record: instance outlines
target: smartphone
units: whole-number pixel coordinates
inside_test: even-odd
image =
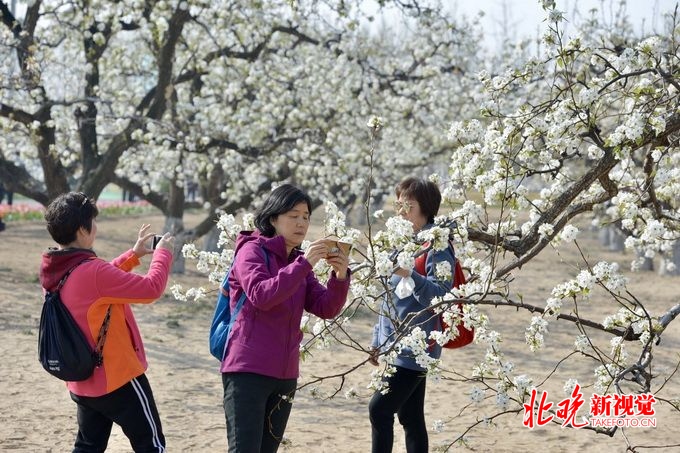
[[[154,249],[155,250],[158,244],[162,238],[164,236],[158,235],[154,235],[152,242],[152,249]]]
[[[340,252],[342,252],[345,256],[349,256],[351,250],[352,244],[340,241],[330,239],[326,239],[325,242],[329,249],[329,251],[326,257],[327,258]]]

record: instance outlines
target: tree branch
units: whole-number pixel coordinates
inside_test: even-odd
[[[146,118],[160,120],[167,107],[167,99],[173,90],[172,85],[172,79],[175,50],[182,33],[184,25],[191,19],[188,11],[178,6],[170,20],[166,37],[160,52],[157,81],[155,86],[141,102],[150,102]],[[97,167],[88,175],[88,179],[83,184],[89,194],[99,194],[113,177],[121,155],[134,143],[131,137],[133,131],[143,126],[140,121],[132,120],[126,128],[113,138]]]
[[[27,126],[37,119],[31,114],[25,111],[8,105],[0,102],[0,116],[5,117],[9,119],[17,121]]]
[[[15,163],[4,158],[4,150],[0,150],[0,179],[7,190],[18,193],[36,201],[46,206],[50,201],[47,195],[45,186],[42,182],[37,180],[30,175],[23,166],[16,165]]]

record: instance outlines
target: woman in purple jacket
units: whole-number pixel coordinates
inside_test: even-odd
[[[221,365],[224,391],[223,401],[226,419],[229,452],[276,452],[283,436],[297,384],[299,361],[299,348],[303,335],[300,328],[303,309],[325,320],[339,315],[345,302],[349,286],[348,257],[337,251],[331,254],[324,240],[313,242],[303,253],[300,248],[308,230],[312,208],[310,197],[298,188],[287,184],[273,190],[255,218],[256,232],[240,232],[236,243],[234,263],[229,280],[232,309],[241,294],[245,292],[247,299],[233,327],[228,342],[228,352]],[[322,258],[326,259],[333,270],[326,287],[319,283],[311,269]]]

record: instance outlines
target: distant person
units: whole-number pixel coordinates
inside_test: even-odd
[[[136,199],[136,195],[130,191],[126,190],[127,189],[122,189],[122,201],[125,202],[134,202]]]
[[[310,197],[297,187],[285,184],[272,191],[255,218],[256,232],[240,232],[236,242],[234,263],[229,280],[232,309],[244,291],[247,297],[228,340],[227,354],[221,365],[224,394],[223,401],[227,427],[228,449],[231,453],[276,452],[282,440],[291,409],[299,372],[299,349],[303,334],[299,327],[304,310],[324,319],[330,319],[338,315],[343,308],[349,288],[348,256],[339,251],[330,252],[325,240],[316,240],[303,252],[300,248],[309,228],[312,205]],[[326,286],[318,281],[312,269],[321,258],[326,259],[333,270]]]
[[[197,191],[199,186],[198,183],[192,180],[187,183],[187,197],[189,201],[196,201]]]
[[[427,275],[421,275],[416,271],[399,268],[395,270],[389,282],[391,291],[384,298],[377,323],[374,328],[370,363],[378,365],[379,352],[392,350],[397,335],[407,334],[416,326],[421,328],[428,337],[431,331],[439,328],[437,317],[429,309],[433,298],[442,296],[452,289],[452,281],[439,280],[434,274],[437,263],[448,262],[453,270],[456,261],[452,248],[448,247],[444,250],[431,250],[426,257]],[[424,405],[426,389],[426,369],[420,366],[409,348],[404,347],[400,350],[394,363],[396,372],[386,379],[390,389],[386,394],[376,390],[369,404],[369,411],[372,430],[372,453],[391,452],[393,448],[394,428],[394,417],[396,413],[405,433],[406,452],[411,453],[428,452],[429,444],[424,412]],[[406,178],[395,187],[396,200],[395,205],[397,213],[412,223],[415,234],[432,227],[441,203],[441,194],[435,183],[418,178]],[[441,347],[436,343],[432,343],[427,354],[435,359],[440,357]],[[405,287],[413,288],[411,292],[396,290],[401,281],[407,279]]]
[[[59,196],[48,206],[45,215],[47,229],[57,246],[43,253],[39,280],[46,291],[53,291],[67,272],[75,267],[60,290],[61,299],[84,333],[93,348],[107,310],[111,306],[109,325],[103,351],[103,364],[86,380],[66,383],[72,400],[76,403],[78,428],[73,452],[102,452],[106,449],[113,422],[121,427],[135,452],[165,452],[165,440],[150,384],[145,374],[147,362],[143,343],[130,304],[151,304],[163,294],[171,267],[174,238],[167,232],[153,251],[145,245],[153,235],[146,224],[141,226],[134,246],[109,263],[97,257],[93,247],[97,232],[96,218],[99,213],[95,203],[82,193],[70,192]],[[154,253],[147,274],[141,275],[129,272],[140,263],[139,258]]]
[[[4,198],[6,194],[7,198],[7,204],[12,207],[13,201],[13,192],[5,189],[4,185],[0,182],[0,203],[1,205]]]

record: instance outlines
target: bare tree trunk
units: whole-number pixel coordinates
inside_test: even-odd
[[[636,254],[639,260],[640,259],[641,260],[641,264],[639,268],[640,271],[653,271],[654,269],[654,264],[653,259],[645,256],[644,251],[638,250],[636,250]]]
[[[609,251],[623,252],[624,250],[625,237],[621,230],[614,226],[610,226],[606,228],[610,229],[609,230]]]
[[[669,255],[663,256],[658,271],[659,275],[668,276],[675,276],[680,275],[680,242],[675,242]]]
[[[168,202],[167,214],[164,230],[166,232],[171,232],[175,237],[175,249],[173,254],[174,258],[171,272],[177,274],[183,274],[185,271],[185,260],[181,253],[183,246],[186,242],[186,236],[183,222],[184,206],[184,192],[183,188],[177,186],[173,178],[170,185],[170,192]]]
[[[610,227],[600,227],[598,233],[598,238],[601,245],[608,248],[610,245]]]
[[[218,248],[217,244],[219,239],[220,234],[220,230],[215,225],[205,237],[203,244],[203,250],[207,252],[217,252]]]
[[[172,217],[166,217],[164,232],[171,232],[175,237],[175,247],[173,253],[173,262],[171,272],[175,274],[183,274],[185,271],[185,260],[181,253],[185,240],[184,227],[182,218]]]

